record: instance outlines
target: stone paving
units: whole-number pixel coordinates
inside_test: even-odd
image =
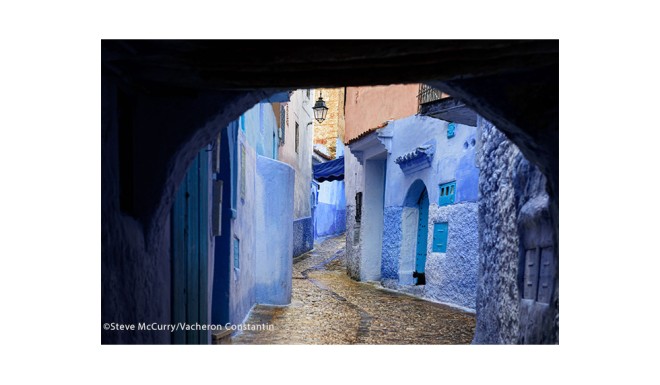
[[[345,262],[345,235],[324,240],[314,250],[293,261],[293,291],[292,302],[289,306],[279,307],[258,305],[253,308],[245,324],[253,325],[268,324],[273,326],[272,330],[243,331],[232,337],[231,344],[468,344],[472,342],[475,326],[475,315],[442,305],[384,289],[378,283],[362,283],[354,281],[347,276]]]

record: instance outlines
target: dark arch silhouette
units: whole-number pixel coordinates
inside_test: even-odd
[[[527,41],[329,41],[319,44],[313,41],[132,41],[102,41],[102,318],[110,320],[141,321],[166,314],[168,306],[156,303],[135,290],[135,281],[151,287],[165,281],[164,273],[148,267],[158,265],[167,255],[167,222],[175,191],[196,153],[217,136],[218,132],[256,103],[279,91],[300,88],[372,85],[424,82],[434,85],[464,102],[499,128],[546,175],[555,239],[558,233],[559,181],[558,174],[558,40]],[[104,333],[101,341],[110,342],[159,342],[142,338],[158,338]],[[145,266],[146,275],[135,266]]]

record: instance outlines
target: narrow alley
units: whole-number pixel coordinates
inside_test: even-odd
[[[443,81],[462,77],[464,67],[448,77],[385,78],[364,83],[359,76],[327,82],[292,77],[287,83],[246,87],[240,98],[223,86],[204,97],[161,95],[117,76],[118,67],[129,74],[135,61],[133,52],[164,52],[179,44],[184,52],[200,50],[194,57],[205,57],[208,52],[229,52],[224,44],[141,43],[120,41],[104,43],[106,69],[103,79],[104,165],[103,222],[102,344],[558,344],[558,195],[553,135],[547,136],[535,118],[528,122],[530,134],[506,123],[517,121],[515,108],[506,116],[493,115],[481,98],[470,99],[456,84]],[[503,80],[482,79],[500,112],[503,95],[524,95],[507,89]],[[411,61],[420,52],[451,52],[456,46],[435,42],[411,51]],[[552,95],[558,83],[553,71],[546,69],[536,74],[548,87],[541,95]],[[557,43],[539,42],[530,52],[542,48],[556,57]],[[546,144],[513,139],[551,137]],[[528,72],[511,84],[528,84]],[[541,116],[556,116],[553,108]],[[512,107],[527,98],[509,101]],[[534,116],[526,106],[524,117]],[[168,165],[162,169],[145,165]]]
[[[273,325],[273,330],[242,331],[232,338],[231,344],[469,344],[472,340],[475,327],[475,316],[453,308],[384,289],[377,284],[356,282],[346,274],[345,250],[345,234],[327,239],[312,250],[296,259],[293,265],[293,287],[291,304],[287,306],[255,305],[245,324],[264,324]]]

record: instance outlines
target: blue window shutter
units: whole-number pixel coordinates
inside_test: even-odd
[[[442,253],[446,252],[447,243],[448,235],[448,225],[447,221],[442,223],[434,223],[434,231],[432,251],[435,252],[442,252]]]
[[[451,204],[455,202],[456,181],[455,181],[439,185],[440,190],[439,199],[439,203],[438,201],[439,206],[443,206]]]

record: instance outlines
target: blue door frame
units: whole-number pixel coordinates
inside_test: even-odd
[[[422,192],[417,204],[418,206],[419,214],[417,236],[417,243],[415,265],[415,271],[413,275],[416,279],[416,285],[425,285],[425,266],[427,254],[428,226],[428,218],[429,200],[427,191],[425,188]]]
[[[194,160],[188,170],[176,194],[171,215],[172,263],[172,323],[198,324],[203,325],[208,324],[208,250],[209,230],[208,185],[209,181],[208,154],[207,150],[202,150]],[[208,344],[208,331],[185,331],[179,330],[172,333],[172,342],[176,344]]]

